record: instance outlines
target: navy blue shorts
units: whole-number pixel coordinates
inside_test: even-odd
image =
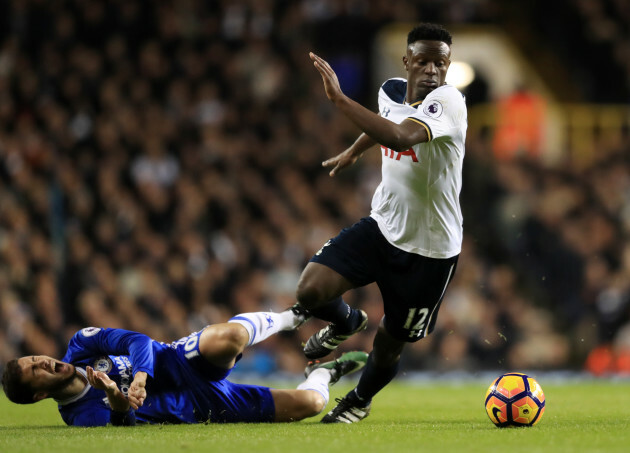
[[[439,307],[447,287],[455,273],[458,255],[445,259],[430,258],[404,251],[390,244],[381,233],[376,221],[370,217],[365,217],[350,227],[342,230],[339,235],[327,242],[313,257],[310,261],[325,265],[346,278],[357,287],[376,282],[382,294],[385,314],[384,321],[387,332],[400,341],[415,342],[432,332],[435,326]]]

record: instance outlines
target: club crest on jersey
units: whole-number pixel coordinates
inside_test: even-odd
[[[112,368],[113,364],[111,360],[109,357],[103,356],[104,357],[100,357],[94,362],[93,367],[95,371],[100,371],[106,373],[108,373]]]
[[[423,111],[426,115],[434,118],[438,118],[442,114],[443,110],[443,108],[442,104],[438,101],[431,101],[431,102],[424,106]]]
[[[88,327],[81,330],[81,334],[85,337],[90,337],[97,334],[97,333],[101,331],[101,328],[93,327]]]

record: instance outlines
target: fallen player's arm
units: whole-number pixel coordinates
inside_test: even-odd
[[[134,379],[132,383],[129,388],[128,396],[128,400],[132,408],[135,410],[142,406],[147,395],[146,389],[147,373],[142,371],[139,371],[135,373]]]
[[[128,400],[113,380],[112,380],[104,373],[99,371],[95,371],[89,366],[86,368],[88,381],[94,388],[105,391],[111,410],[112,408],[111,419],[112,425],[135,425],[135,415]]]

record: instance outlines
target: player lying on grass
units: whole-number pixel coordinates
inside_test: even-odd
[[[152,423],[244,422],[286,422],[299,420],[319,414],[326,406],[329,396],[328,386],[344,375],[357,371],[365,365],[367,354],[362,352],[349,352],[332,362],[308,364],[305,371],[306,380],[295,389],[272,389],[267,387],[235,384],[226,379],[246,347],[257,343],[280,331],[296,329],[309,318],[298,306],[280,313],[261,312],[240,314],[223,323],[212,325],[170,344],[158,342],[140,333],[117,329],[90,327],[80,330],[71,338],[66,354],[61,361],[45,356],[25,356],[8,362],[2,377],[3,388],[8,398],[15,403],[28,404],[48,398],[56,399],[62,417],[66,424],[80,426],[133,425],[137,422]]]

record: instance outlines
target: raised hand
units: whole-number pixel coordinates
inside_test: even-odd
[[[339,97],[344,95],[342,91],[336,74],[329,64],[329,63],[324,60],[312,52],[310,52],[309,57],[313,60],[315,68],[317,69],[322,77],[327,97],[334,102]]]

